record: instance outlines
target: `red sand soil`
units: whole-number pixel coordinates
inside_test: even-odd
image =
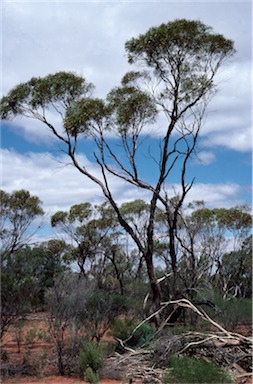
[[[83,379],[76,377],[64,377],[55,375],[57,371],[56,365],[52,363],[54,351],[53,353],[54,346],[53,341],[49,339],[45,341],[45,338],[40,339],[36,338],[36,341],[31,344],[29,348],[29,354],[35,359],[44,352],[47,354],[47,364],[43,372],[42,378],[24,376],[20,377],[8,377],[2,378],[1,383],[12,384],[85,384]],[[46,313],[42,312],[29,315],[26,320],[23,321],[21,327],[10,326],[7,332],[4,336],[1,345],[1,351],[7,351],[10,363],[14,364],[22,361],[24,354],[27,353],[27,343],[25,342],[25,338],[28,332],[32,330],[48,332],[47,331]],[[101,384],[122,384],[120,380],[102,379],[100,381]],[[17,342],[17,337],[20,338],[20,352],[19,350]],[[18,334],[18,329],[20,330]]]

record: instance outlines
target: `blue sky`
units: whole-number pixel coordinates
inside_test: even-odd
[[[95,84],[96,88],[95,95],[103,98],[113,87],[118,85],[123,75],[130,69],[124,49],[125,42],[152,27],[179,18],[198,19],[212,27],[217,32],[234,41],[237,52],[233,60],[225,66],[218,78],[219,91],[209,105],[207,119],[201,133],[199,143],[199,160],[193,159],[189,167],[189,179],[195,176],[195,183],[188,197],[188,201],[196,200],[205,200],[210,207],[228,207],[251,202],[252,186],[251,90],[251,1],[240,2],[168,1],[155,2],[145,1],[112,1],[66,2],[60,1],[40,2],[32,1],[2,1],[2,95],[6,94],[12,87],[35,76],[42,76],[59,71],[73,71]],[[73,167],[62,165],[69,160],[58,152],[56,143],[38,122],[18,118],[8,122],[2,122],[1,131],[1,142],[2,188],[8,192],[23,188],[40,197],[43,202],[44,209],[49,216],[58,210],[68,209],[72,205],[85,201],[102,202],[103,198],[99,189],[89,181],[83,179]],[[119,203],[136,198],[148,198],[144,191],[135,192],[118,180],[111,180],[112,190]],[[96,173],[98,169],[92,159],[91,143],[86,143],[87,156],[83,155],[83,161]],[[141,161],[145,177],[151,178],[154,170],[147,166],[144,150]],[[177,184],[176,177],[169,182]]]

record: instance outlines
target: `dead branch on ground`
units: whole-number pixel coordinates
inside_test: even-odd
[[[146,318],[135,328],[132,334],[134,334],[141,325],[147,322],[155,316],[163,311],[169,305],[186,308],[191,310],[211,325],[218,329],[218,332],[203,333],[199,332],[188,332],[184,334],[174,336],[170,334],[162,332],[169,322],[170,316],[163,322],[155,334],[156,338],[148,349],[143,349],[133,350],[126,347],[127,353],[123,355],[116,355],[112,357],[108,361],[111,366],[111,370],[119,370],[126,379],[134,379],[141,383],[162,383],[162,379],[169,362],[171,355],[186,355],[193,356],[215,362],[219,365],[234,371],[240,376],[246,377],[250,374],[252,367],[252,339],[237,333],[229,332],[225,328],[215,321],[202,309],[201,310],[194,305],[187,299],[180,299],[162,303],[162,307],[157,311]],[[121,346],[130,338],[124,341],[120,340]]]

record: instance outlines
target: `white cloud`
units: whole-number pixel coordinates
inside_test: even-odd
[[[206,166],[211,164],[211,163],[215,162],[216,158],[215,154],[212,152],[202,150],[197,154],[195,158],[193,158],[193,162],[198,164]]]
[[[217,132],[219,133],[209,135],[207,139],[203,141],[203,145],[208,145],[208,147],[221,146],[229,148],[236,151],[243,152],[252,150],[252,146],[251,131],[250,129],[247,130],[239,129],[239,133],[238,131],[230,131],[228,128],[228,132]]]
[[[34,153],[20,154],[14,151],[6,150],[2,150],[1,154],[2,160],[2,180],[3,178],[2,188],[9,192],[20,189],[25,189],[30,191],[34,195],[39,196],[45,206],[44,210],[52,214],[59,210],[63,210],[67,209],[72,205],[88,200],[92,202],[100,200],[102,196],[101,192],[97,186],[88,179],[84,179],[70,163],[69,159],[63,155],[57,157],[47,153]],[[81,160],[84,165],[94,170],[95,176],[97,173],[96,166],[88,162],[84,155]]]
[[[195,183],[187,196],[186,202],[189,202],[197,200],[202,200],[206,202],[209,207],[213,208],[213,207],[217,208],[221,207],[228,208],[242,203],[239,196],[243,188],[239,184],[223,183],[212,183],[214,184],[209,183],[203,184],[205,183]]]
[[[243,152],[252,150],[251,129],[251,63],[248,61],[242,63],[237,61],[225,69],[219,77],[219,90],[209,105],[207,119],[206,123],[201,132],[203,139],[203,145],[210,147],[220,146],[237,151]]]

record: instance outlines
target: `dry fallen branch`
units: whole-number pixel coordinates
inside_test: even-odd
[[[133,379],[135,383],[150,384],[162,384],[164,375],[164,369],[158,368],[154,365],[151,358],[152,354],[151,350],[139,349],[133,352],[128,352],[123,355],[115,355],[107,360],[106,365],[108,371],[116,373],[119,372],[121,374],[116,376],[121,378],[127,380]]]
[[[238,374],[248,376],[252,367],[252,339],[239,334],[228,331],[203,311],[198,308],[186,299],[180,299],[162,303],[162,307],[141,322],[134,330],[132,336],[141,325],[147,322],[160,313],[170,305],[186,308],[191,310],[213,326],[217,328],[219,332],[206,333],[190,332],[181,335],[173,336],[171,335],[161,336],[153,342],[152,348],[146,350],[142,349],[136,351],[126,347],[123,341],[119,340],[120,344],[128,351],[125,355],[119,355],[111,358],[110,363],[113,364],[111,371],[117,369],[122,373],[125,378],[137,379],[141,383],[162,383],[162,378],[164,374],[164,370],[168,367],[169,360],[172,355],[180,355],[185,354],[204,358],[213,361],[222,366],[236,370]],[[154,335],[157,337],[168,323],[171,315],[169,315]]]

